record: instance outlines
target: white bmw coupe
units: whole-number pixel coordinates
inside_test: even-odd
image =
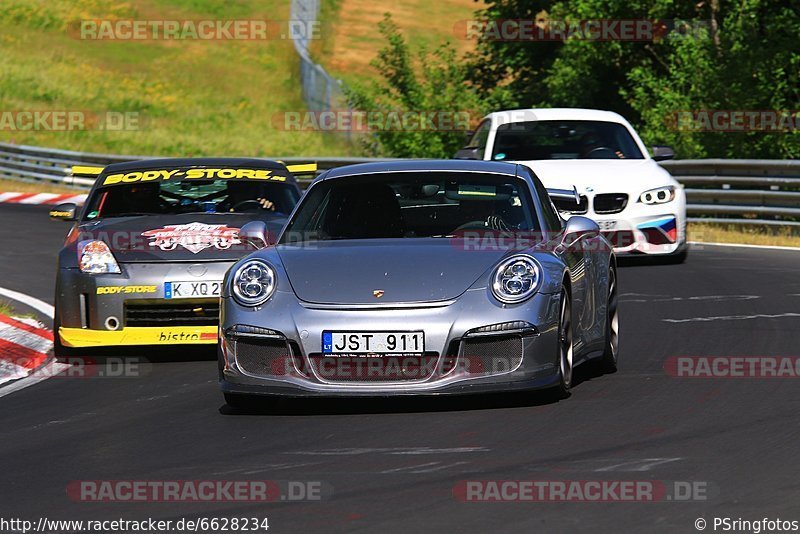
[[[498,111],[486,116],[472,135],[467,146],[456,154],[456,158],[516,162],[530,167],[547,188],[577,189],[580,203],[565,199],[553,199],[564,219],[574,215],[583,215],[595,219],[618,255],[662,255],[678,262],[684,261],[686,254],[686,201],[682,186],[656,162],[674,157],[672,149],[664,146],[652,146],[652,157],[630,123],[617,113],[590,109],[559,108]]]

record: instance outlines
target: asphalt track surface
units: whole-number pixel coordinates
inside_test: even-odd
[[[797,252],[708,246],[693,249],[686,264],[677,266],[625,266],[620,269],[621,367],[617,374],[599,375],[584,369],[570,398],[556,403],[541,395],[475,397],[466,399],[358,400],[270,405],[246,414],[230,413],[217,389],[215,361],[206,354],[187,350],[178,357],[156,358],[140,378],[53,378],[0,398],[0,517],[67,519],[178,519],[182,517],[268,517],[272,532],[419,531],[497,532],[695,532],[695,519],[706,518],[709,532],[714,517],[800,519],[800,460],[800,398],[797,379],[676,378],[665,373],[664,362],[671,356],[797,356],[799,285]],[[210,480],[323,481],[328,497],[316,502],[234,503],[126,503],[74,502],[65,489],[74,480]],[[463,480],[618,480],[697,481],[705,485],[707,500],[647,502],[463,502],[453,497],[453,487]],[[55,255],[67,225],[49,221],[42,207],[1,206],[0,285],[52,301]]]

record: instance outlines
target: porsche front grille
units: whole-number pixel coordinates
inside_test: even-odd
[[[515,370],[521,364],[523,357],[523,339],[521,335],[495,336],[481,336],[463,339],[460,345],[458,366],[461,371],[470,375],[489,375],[503,373]]]

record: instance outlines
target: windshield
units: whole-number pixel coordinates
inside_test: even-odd
[[[505,124],[497,128],[492,155],[492,159],[514,161],[565,159],[644,159],[643,155],[627,128],[617,123],[598,121],[531,121]]]
[[[293,182],[285,181],[285,176],[275,181],[216,179],[201,179],[118,183],[97,189],[89,200],[85,213],[84,220],[145,215],[162,215],[196,213],[255,213],[287,217],[298,201],[300,194]]]
[[[342,178],[319,182],[309,190],[295,215],[281,238],[283,244],[302,241],[348,239],[456,237],[459,232],[482,229],[506,231],[523,230],[538,230],[537,218],[525,182],[515,177],[478,173],[394,173]]]

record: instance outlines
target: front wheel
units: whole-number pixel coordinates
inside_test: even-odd
[[[573,334],[571,320],[571,307],[569,293],[562,286],[559,316],[558,344],[559,383],[556,388],[558,398],[565,398],[570,395],[569,391],[572,385],[573,367]]]
[[[602,362],[604,371],[609,373],[617,372],[619,345],[619,322],[616,271],[612,268],[609,272],[609,277],[607,301],[607,313],[606,324],[605,347]]]

